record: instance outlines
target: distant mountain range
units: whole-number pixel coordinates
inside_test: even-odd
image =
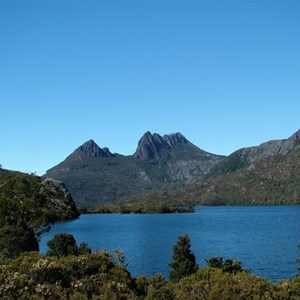
[[[107,203],[121,202],[123,198],[127,201],[142,199],[149,201],[154,199],[172,202],[179,198],[201,204],[257,204],[300,203],[300,130],[287,139],[265,142],[259,146],[239,149],[227,157],[209,153],[200,149],[189,141],[180,133],[161,136],[156,133],[146,132],[140,140],[134,154],[127,156],[111,153],[108,148],[101,148],[91,139],[79,147],[61,163],[46,172],[46,176],[62,181],[70,191],[78,207],[95,207]]]
[[[113,202],[122,197],[136,195],[155,190],[163,190],[184,184],[196,178],[203,178],[215,165],[223,160],[224,156],[217,155],[209,153],[198,148],[189,141],[180,133],[161,136],[155,133],[146,132],[138,143],[137,149],[133,155],[126,156],[110,152],[108,148],[101,148],[91,139],[79,147],[61,163],[46,172],[46,176],[59,180],[65,183],[72,195],[76,204],[80,207],[94,207],[104,203]]]

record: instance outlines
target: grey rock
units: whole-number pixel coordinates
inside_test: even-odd
[[[95,140],[90,139],[90,140],[86,142],[77,148],[70,156],[71,158],[79,160],[83,160],[87,158],[103,158],[112,157],[115,155],[110,152],[108,148],[101,148],[93,141]]]

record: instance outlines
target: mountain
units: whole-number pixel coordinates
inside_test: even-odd
[[[180,133],[161,136],[155,133],[146,132],[139,141],[135,154],[126,156],[119,154],[112,154],[108,148],[101,148],[91,139],[79,147],[62,162],[46,172],[46,177],[51,177],[65,183],[67,187],[71,192],[76,204],[80,207],[95,207],[101,204],[116,201],[121,197],[135,195],[156,190],[162,190],[183,184],[190,181],[207,175],[211,168],[224,159],[224,157],[206,152],[198,148],[189,141]]]
[[[249,205],[290,204],[300,204],[300,130],[299,130],[287,139],[269,141],[258,146],[239,149],[215,165],[205,177],[188,184],[180,188],[171,189],[162,193],[150,193],[139,197],[139,201],[144,202],[152,201],[161,203],[164,202],[176,201],[191,202],[203,205]],[[127,198],[125,202],[137,201],[137,198]]]
[[[247,168],[248,169],[254,168],[256,163],[257,168],[257,162],[265,158],[270,158],[276,156],[285,156],[294,151],[300,147],[300,130],[299,130],[290,137],[286,139],[278,140],[274,140],[266,142],[258,146],[252,147],[243,148],[236,151],[230,155],[225,159],[209,171],[208,177],[212,177],[218,174],[222,174],[234,172],[238,170]]]

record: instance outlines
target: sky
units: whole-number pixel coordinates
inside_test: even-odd
[[[287,138],[300,128],[300,1],[225,1],[175,1],[169,0],[137,1],[76,1],[44,0],[28,1],[0,0],[0,164],[4,168],[42,175],[50,168],[62,161],[78,147],[89,139],[93,139],[101,147],[109,147],[111,152],[127,155],[133,154],[139,140],[146,131],[162,134],[180,132],[196,146],[211,153],[227,155],[242,147],[253,146],[269,140]]]

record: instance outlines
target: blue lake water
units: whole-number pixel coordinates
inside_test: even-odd
[[[297,247],[300,242],[300,206],[244,206],[242,207],[197,207],[194,213],[174,214],[82,214],[79,219],[54,224],[51,230],[42,237],[40,244],[41,252],[45,252],[47,248],[46,244],[56,233],[65,232],[73,234],[78,244],[84,240],[94,250],[106,250],[111,251],[115,249],[122,250],[127,258],[129,271],[135,276],[140,274],[151,276],[158,272],[168,275],[169,269],[168,263],[172,260],[173,246],[176,242],[179,235],[187,234],[191,237],[192,250],[196,257],[199,266],[206,266],[205,260],[215,256],[219,256],[241,260],[244,268],[251,269],[252,273],[268,278],[273,282],[282,279],[293,278],[297,273],[296,259],[300,256],[300,252]]]

